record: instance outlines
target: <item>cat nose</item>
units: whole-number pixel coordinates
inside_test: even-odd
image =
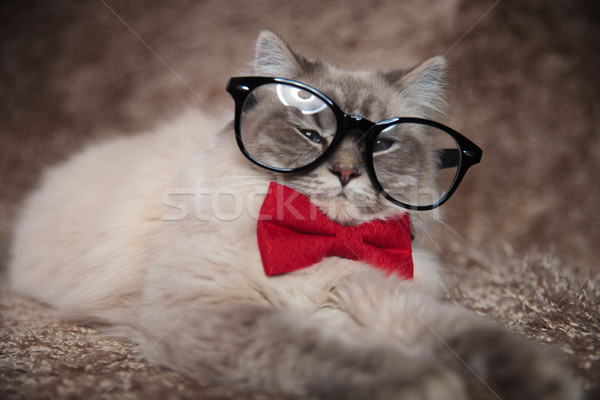
[[[348,168],[333,167],[329,168],[330,172],[338,177],[342,186],[343,187],[347,185],[352,179],[357,177],[361,175],[357,169],[353,168]]]

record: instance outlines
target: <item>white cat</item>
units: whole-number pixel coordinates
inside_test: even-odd
[[[457,307],[437,300],[443,286],[434,255],[413,247],[414,279],[406,279],[358,261],[328,256],[313,266],[277,276],[266,276],[257,242],[257,217],[270,182],[275,181],[301,192],[331,219],[347,226],[409,213],[415,234],[424,229],[433,212],[409,210],[397,205],[419,199],[405,196],[395,178],[411,182],[431,181],[432,164],[396,165],[396,156],[381,164],[382,155],[409,148],[403,160],[431,144],[416,132],[414,141],[398,142],[382,133],[368,145],[361,129],[346,134],[319,164],[296,175],[256,166],[240,152],[232,123],[220,131],[217,123],[200,112],[188,111],[176,120],[140,136],[121,138],[91,147],[46,174],[40,188],[29,199],[16,229],[9,275],[14,291],[54,306],[66,317],[99,322],[110,332],[137,342],[146,360],[199,378],[252,391],[281,391],[312,398],[337,399],[457,399],[498,397],[505,399],[573,399],[579,396],[569,376],[551,356]],[[309,85],[304,93],[297,85],[274,82],[264,93],[253,91],[239,111],[244,126],[241,139],[251,158],[277,168],[299,167],[318,159],[339,131],[313,126],[297,126],[289,143],[277,134],[289,123],[273,106],[289,112],[290,101],[278,89],[298,89],[296,101],[314,100],[316,109],[301,109],[299,124],[316,124],[315,112],[334,107],[372,122],[403,116],[427,118],[444,104],[441,97],[444,60],[438,56],[409,71],[377,72],[340,70],[322,62],[308,60],[292,52],[277,35],[265,30],[258,38],[254,73],[258,76],[287,78]],[[372,171],[363,154],[371,148],[382,168]],[[330,110],[330,118],[339,125],[341,117]],[[241,84],[236,90],[254,90]],[[327,104],[324,95],[338,105]],[[349,122],[361,119],[345,116]]]

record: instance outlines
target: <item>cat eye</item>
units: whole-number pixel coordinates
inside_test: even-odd
[[[394,118],[373,122],[361,117],[346,114],[328,97],[318,90],[300,82],[281,78],[259,77],[236,77],[229,80],[227,90],[235,101],[235,118],[234,123],[237,144],[244,155],[253,163],[269,170],[282,173],[302,173],[317,167],[331,155],[349,132],[362,132],[362,136],[356,143],[364,149],[363,155],[368,176],[375,190],[394,204],[412,210],[429,210],[440,206],[451,197],[469,168],[479,162],[482,156],[482,150],[467,138],[450,128],[437,122],[425,119],[409,117]]]
[[[378,152],[383,151],[388,149],[393,145],[393,141],[389,139],[382,138],[378,138],[375,142],[373,149],[373,152]]]
[[[314,130],[306,129],[300,129],[301,128],[298,129],[300,133],[311,141],[318,144],[325,144],[325,139],[321,136]]]

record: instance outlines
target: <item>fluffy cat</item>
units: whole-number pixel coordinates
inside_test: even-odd
[[[420,248],[413,247],[414,279],[403,280],[356,261],[331,256],[306,269],[274,277],[265,277],[256,238],[257,214],[270,181],[277,181],[300,191],[333,220],[348,225],[407,212],[381,197],[371,184],[351,137],[344,140],[329,161],[302,175],[280,175],[252,165],[237,149],[232,124],[221,130],[209,116],[191,110],[154,131],[93,146],[45,174],[41,187],[28,199],[16,231],[9,274],[13,290],[56,307],[64,316],[101,324],[108,331],[135,341],[147,360],[197,378],[252,391],[280,391],[310,398],[337,399],[460,399],[476,398],[531,399],[574,399],[579,396],[569,377],[552,356],[455,306],[437,300],[443,286],[435,257]],[[386,73],[345,71],[295,54],[278,36],[266,30],[257,38],[254,75],[281,77],[304,82],[330,96],[345,112],[377,121],[396,116],[427,117],[441,108],[444,59],[437,56],[411,70]],[[357,175],[345,183],[329,169],[339,161],[352,162]],[[410,212],[414,231],[425,229],[431,213]],[[343,185],[345,196],[337,195]]]

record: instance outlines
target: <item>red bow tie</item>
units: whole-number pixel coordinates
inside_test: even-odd
[[[376,220],[355,226],[345,226],[332,221],[324,214],[305,196],[286,186],[271,182],[265,199],[261,209],[257,228],[258,242],[265,273],[270,276],[289,272],[308,267],[329,256],[336,256],[353,260],[359,260],[384,270],[389,274],[395,273],[406,279],[413,278],[413,267],[409,218],[406,213],[391,220]]]

